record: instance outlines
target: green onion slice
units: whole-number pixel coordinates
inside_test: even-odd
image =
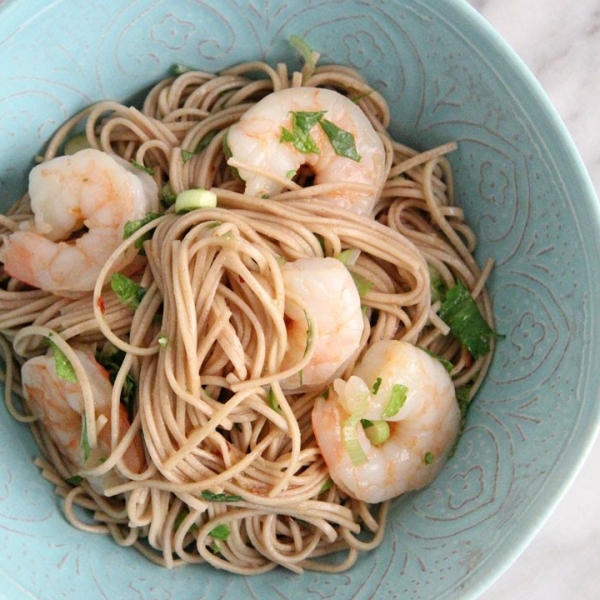
[[[175,203],[175,213],[180,214],[194,210],[204,208],[213,208],[217,206],[217,196],[215,192],[201,188],[195,188],[181,192],[177,195]]]
[[[373,445],[376,446],[383,444],[390,438],[390,427],[388,422],[383,420],[370,421],[368,420],[360,420],[366,436]]]
[[[360,466],[369,461],[358,438],[358,425],[360,422],[360,417],[353,415],[342,423],[342,439],[345,449],[348,454],[351,461],[354,466]]]
[[[406,401],[408,389],[407,387],[401,384],[394,384],[392,388],[390,399],[382,415],[382,419],[388,419],[396,415],[402,407]]]

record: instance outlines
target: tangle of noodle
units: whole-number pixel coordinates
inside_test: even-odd
[[[389,113],[385,102],[352,68],[320,65],[311,73],[288,73],[285,64],[273,69],[255,61],[215,74],[192,71],[161,81],[148,94],[141,110],[106,101],[90,107],[66,123],[50,142],[41,160],[53,159],[73,132],[84,127],[89,145],[150,167],[160,188],[168,182],[174,194],[196,186],[217,191],[218,207],[175,216],[171,209],[124,241],[119,251],[150,231],[153,237],[144,243],[146,266],[135,278],[147,291],[136,311],[122,304],[108,286],[109,263],[101,273],[94,292],[74,300],[31,289],[5,276],[0,295],[0,343],[5,363],[6,403],[15,419],[30,423],[43,456],[36,462],[64,499],[66,518],[79,528],[112,536],[119,544],[133,546],[157,564],[207,563],[236,573],[257,574],[281,565],[296,572],[307,569],[337,572],[351,567],[360,552],[375,548],[382,540],[389,503],[374,507],[344,496],[331,482],[309,424],[313,401],[323,390],[291,396],[282,393],[277,369],[286,346],[280,261],[312,256],[334,256],[347,247],[362,251],[352,271],[375,284],[362,299],[365,308],[363,349],[379,338],[407,339],[453,362],[454,385],[476,394],[492,355],[475,361],[451,335],[431,304],[428,265],[434,267],[448,286],[459,280],[472,292],[485,319],[492,325],[491,306],[484,287],[490,264],[481,272],[472,256],[476,240],[453,201],[451,169],[444,155],[456,147],[452,143],[420,154],[388,136]],[[307,199],[315,190],[298,186],[270,199],[248,198],[226,162],[222,141],[229,126],[262,97],[271,92],[298,85],[329,87],[355,99],[380,134],[387,152],[389,175],[376,206],[376,220],[343,213],[325,202]],[[118,419],[111,420],[113,451],[106,461],[82,475],[100,475],[115,467],[124,477],[101,496],[84,480],[74,483],[71,469],[45,431],[28,412],[20,382],[19,367],[28,358],[45,352],[50,334],[67,353],[71,345],[101,348],[110,343],[126,352],[114,385],[113,412],[129,376],[137,382],[137,399],[128,436],[118,444]],[[142,473],[129,473],[122,457],[128,442],[141,432],[148,464]],[[8,234],[31,215],[27,194],[2,217],[0,229]],[[221,541],[211,534],[221,525],[229,526],[229,538]],[[90,510],[94,518],[82,518],[77,506]],[[280,408],[269,405],[269,388]]]

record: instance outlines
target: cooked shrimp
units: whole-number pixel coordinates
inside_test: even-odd
[[[304,164],[313,170],[315,184],[336,184],[336,189],[320,194],[321,198],[327,199],[339,206],[363,214],[369,214],[385,180],[385,151],[380,137],[358,105],[339,93],[328,89],[303,87],[282,90],[268,95],[245,113],[238,122],[230,127],[226,140],[232,155],[228,163],[237,169],[240,176],[246,183],[245,194],[257,197],[271,196],[280,192],[289,184],[289,180]],[[282,132],[298,137],[297,115],[322,113],[321,118],[307,131],[315,147],[298,149]],[[350,158],[337,153],[321,123],[331,123],[344,133],[347,141],[354,140],[357,156]]]
[[[299,391],[326,385],[341,374],[359,347],[364,327],[360,298],[349,270],[336,258],[303,258],[281,266],[286,296],[287,339],[288,345],[282,367],[286,370],[301,361],[308,347],[309,336],[313,336],[315,345],[314,353],[301,371],[282,382],[283,389]]]
[[[107,372],[88,351],[74,350],[86,374],[93,392],[96,422],[106,422],[98,433],[97,446],[91,449],[86,461],[82,440],[84,402],[80,383],[68,381],[58,376],[56,369],[56,362],[53,356],[48,354],[30,359],[23,364],[21,372],[24,392],[29,408],[38,418],[62,455],[76,474],[84,469],[96,467],[109,456],[111,449],[110,405],[112,386]],[[122,456],[125,464],[132,472],[140,473],[143,469],[145,461],[141,439],[137,435]],[[120,482],[122,478],[112,469],[102,476],[88,477],[89,482],[98,493],[102,493],[105,488]],[[120,404],[119,411],[119,442],[131,426],[126,409]]]
[[[139,219],[158,209],[158,189],[150,175],[120,159],[115,158],[99,150],[85,149],[73,155],[54,158],[33,168],[29,180],[29,192],[34,219],[24,224],[22,229],[5,237],[0,252],[0,259],[9,275],[30,285],[60,295],[68,295],[93,289],[98,275],[109,256],[123,240],[124,227],[127,221]],[[115,263],[114,270],[122,269],[135,259],[137,252],[133,249]],[[74,239],[69,239],[75,232],[83,232]]]
[[[460,426],[460,413],[452,380],[440,362],[415,346],[403,341],[383,340],[369,348],[348,381],[336,380],[328,398],[317,398],[312,414],[312,423],[317,442],[334,482],[351,497],[370,503],[377,503],[426,486],[435,478],[442,468],[457,439]],[[363,418],[372,422],[386,421],[389,427],[389,438],[378,445],[372,444],[365,433]],[[362,451],[349,453],[353,431]],[[395,410],[390,406],[391,398],[398,391]]]

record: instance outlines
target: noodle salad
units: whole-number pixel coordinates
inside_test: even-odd
[[[382,541],[390,500],[429,484],[442,469],[459,438],[468,405],[485,377],[497,336],[485,283],[492,265],[480,269],[473,257],[476,239],[454,202],[449,154],[457,147],[453,142],[421,153],[394,140],[388,132],[390,117],[386,100],[349,66],[317,64],[318,55],[294,38],[305,59],[302,70],[290,72],[286,64],[244,63],[215,74],[179,66],[149,91],[140,110],[107,100],[88,107],[61,126],[30,173],[28,192],[1,217],[0,345],[4,362],[5,401],[14,419],[29,424],[42,454],[35,462],[63,499],[65,517],[77,528],[110,536],[165,567],[206,562],[238,574],[259,574],[279,565],[291,570],[343,571]]]

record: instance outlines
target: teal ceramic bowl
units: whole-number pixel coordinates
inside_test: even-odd
[[[27,428],[11,420],[0,406],[0,591],[7,599],[133,599],[300,598],[304,600],[335,598],[469,599],[478,596],[521,552],[553,508],[583,460],[595,434],[600,410],[600,371],[596,364],[600,351],[600,221],[597,201],[581,162],[561,123],[533,78],[502,41],[463,1],[455,0],[139,0],[0,0],[0,199],[4,208],[24,191],[32,158],[62,121],[89,103],[106,98],[133,100],[178,62],[214,71],[251,58],[297,61],[286,40],[293,34],[304,37],[327,60],[354,65],[386,97],[393,109],[393,134],[407,143],[422,149],[457,139],[461,148],[451,155],[459,201],[480,238],[478,259],[494,256],[497,266],[489,284],[499,328],[506,336],[498,347],[488,379],[476,399],[455,456],[431,487],[395,501],[384,543],[344,575],[295,574],[279,570],[249,579],[199,567],[166,571],[106,539],[74,530],[63,520],[57,498],[31,462],[37,451]]]

